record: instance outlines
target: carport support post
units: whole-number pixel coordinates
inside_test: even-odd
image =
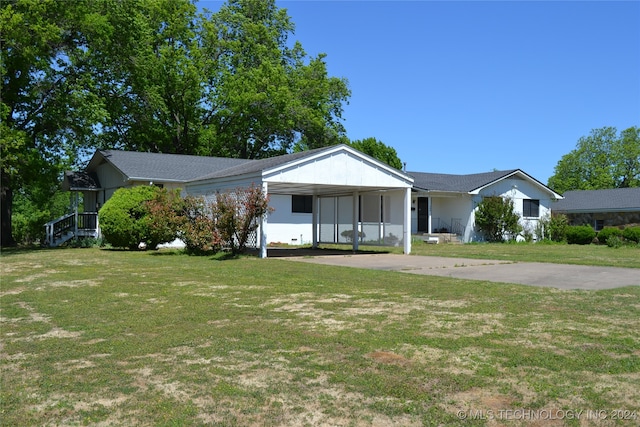
[[[318,196],[314,194],[312,197],[312,248],[315,249],[318,247],[318,218],[319,214],[318,203]]]
[[[267,216],[267,212],[261,216],[260,221],[260,233],[259,237],[260,241],[260,258],[266,258],[267,256]],[[262,186],[262,191],[265,198],[268,194],[268,183],[263,181]]]
[[[353,252],[357,251],[359,247],[359,232],[358,228],[359,210],[359,193],[354,191],[353,196],[353,236],[352,234],[353,242]]]
[[[411,250],[411,188],[409,187],[405,189],[404,204],[404,219],[403,230],[404,252],[406,254],[410,254]]]

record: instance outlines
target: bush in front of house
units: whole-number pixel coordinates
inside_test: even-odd
[[[567,216],[563,214],[555,214],[550,217],[548,227],[548,231],[550,240],[556,242],[562,242],[566,241],[567,237],[567,229],[569,225]]]
[[[583,225],[581,226],[567,226],[566,233],[567,243],[571,244],[575,244],[586,245],[592,243],[593,239],[596,237],[596,233],[591,226],[587,225]]]
[[[605,227],[597,233],[597,239],[599,244],[608,244],[609,239],[616,237],[618,241],[622,241],[623,231],[617,228],[613,227]]]
[[[640,226],[635,226],[637,227],[628,227],[623,230],[622,235],[625,240],[629,242],[631,242],[640,243]]]
[[[180,228],[180,237],[185,243],[187,252],[195,254],[203,254],[227,249],[233,254],[243,253],[246,249],[249,239],[256,232],[261,218],[273,210],[269,206],[269,197],[263,193],[261,188],[253,185],[248,188],[238,188],[232,191],[217,193],[211,201],[201,197],[188,196],[184,201],[182,214],[184,221]]]
[[[167,190],[152,186],[138,186],[118,189],[99,211],[99,222],[104,239],[114,247],[122,247],[136,250],[142,242],[145,248],[154,249],[159,244],[173,241],[177,235],[177,228],[167,219],[172,216],[168,213],[178,194],[171,195]],[[155,216],[150,215],[153,211]]]
[[[513,199],[505,198],[498,196],[490,196],[482,199],[477,208],[475,215],[475,224],[489,242],[501,242],[507,239],[513,240],[522,231],[522,227],[519,223],[519,215],[515,212]]]
[[[223,248],[223,241],[216,227],[215,221],[212,215],[210,204],[207,203],[205,199],[201,197],[188,196],[184,199],[182,216],[184,220],[180,228],[179,236],[184,242],[187,253],[199,255],[213,252],[217,252]]]

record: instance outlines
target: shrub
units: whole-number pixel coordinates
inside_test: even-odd
[[[269,206],[269,197],[263,193],[261,187],[252,186],[248,188],[239,188],[231,192],[217,193],[215,203],[211,205],[215,225],[221,239],[233,254],[245,252],[249,237],[258,229],[260,218],[272,210]]]
[[[341,232],[341,236],[349,242],[353,242],[354,235],[354,231],[351,229],[347,229],[349,230],[344,230]],[[363,231],[359,231],[357,232],[358,240],[363,240],[366,236],[366,235]]]
[[[185,243],[187,251],[191,253],[201,253],[216,252],[224,248],[230,249],[233,254],[245,252],[249,238],[258,228],[260,218],[271,210],[268,205],[268,198],[259,187],[252,186],[248,188],[239,188],[231,192],[217,193],[213,202],[209,203],[203,198],[187,197],[184,202],[182,214],[184,219],[180,232],[181,237]]]
[[[566,241],[567,237],[568,219],[566,215],[562,214],[552,215],[549,221],[548,226],[548,235],[549,239],[555,242],[562,242]]]
[[[615,235],[611,235],[606,239],[606,243],[608,247],[617,248],[621,247],[623,244],[623,239],[619,236]]]
[[[475,222],[477,227],[485,236],[488,241],[495,242],[501,242],[506,238],[514,239],[522,229],[519,223],[519,216],[514,210],[514,204],[513,200],[496,196],[484,197],[478,205],[475,217]]]
[[[156,248],[158,244],[173,241],[176,237],[176,229],[170,224],[166,226],[160,226],[163,216],[162,212],[165,208],[160,206],[173,197],[168,194],[167,190],[152,186],[137,186],[135,187],[118,189],[100,210],[99,215],[100,226],[105,240],[115,247],[125,247],[131,249],[136,249],[140,243],[144,243],[147,248]],[[152,212],[157,215],[157,217],[152,216]]]
[[[625,240],[637,243],[640,243],[640,226],[635,226],[637,227],[628,227],[623,230],[622,235],[623,236]]]
[[[567,242],[570,244],[579,244],[584,245],[592,243],[593,239],[596,237],[596,233],[593,228],[587,225],[583,225],[581,226],[567,226],[566,232]]]
[[[219,251],[222,247],[223,242],[215,226],[215,223],[211,214],[211,208],[207,203],[204,198],[200,197],[187,196],[184,201],[182,214],[183,216],[183,222],[181,226],[179,236],[184,241],[187,253],[200,254]]]
[[[613,227],[605,227],[597,233],[597,239],[599,244],[605,244],[609,245],[608,240],[612,237],[617,237],[620,241],[623,233],[620,229]]]

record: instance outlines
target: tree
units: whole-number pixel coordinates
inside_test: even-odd
[[[211,76],[215,82],[215,89],[208,92],[207,104],[213,106],[211,126],[208,130],[212,135],[208,152],[219,156],[255,159],[291,152],[295,146],[307,149],[332,145],[344,139],[345,131],[341,123],[342,105],[350,94],[346,80],[328,77],[323,54],[306,62],[306,54],[299,42],[288,47],[287,40],[294,30],[294,25],[284,9],[277,8],[274,0],[231,0],[206,22],[203,40],[204,50],[216,54],[215,74]]]
[[[493,242],[501,242],[508,238],[514,239],[522,229],[519,223],[519,216],[514,210],[514,203],[512,199],[498,196],[484,197],[477,207],[475,215],[475,222],[477,227],[485,236],[488,241]]]
[[[376,138],[371,137],[360,140],[355,140],[350,142],[349,145],[358,150],[387,164],[392,167],[401,170],[403,169],[403,164],[394,148],[386,145],[382,142],[377,140]]]
[[[200,14],[191,0],[13,0],[3,2],[0,11],[2,35],[0,119],[2,246],[14,243],[11,228],[13,194],[31,186],[36,193],[41,187],[54,191],[64,169],[79,165],[88,151],[97,148],[117,148],[141,151],[221,156],[254,159],[291,152],[294,147],[313,148],[335,144],[346,139],[342,118],[342,105],[350,95],[346,80],[328,76],[324,54],[309,58],[299,43],[288,44],[288,37],[293,34],[294,26],[285,10],[277,8],[274,0],[230,0],[215,14]]]
[[[592,130],[589,136],[580,138],[575,149],[563,156],[554,169],[554,174],[548,181],[548,186],[561,193],[571,190],[587,190],[632,187],[640,186],[640,127],[632,127],[625,130],[618,135],[616,129],[611,126]]]
[[[82,57],[86,46],[80,34],[82,23],[81,17],[86,15],[87,1],[77,1],[69,8],[69,3],[50,0],[17,0],[3,3],[0,13],[0,26],[2,30],[2,54],[0,58],[0,73],[2,77],[0,108],[0,151],[1,187],[0,194],[1,216],[1,246],[8,246],[15,243],[12,232],[12,215],[13,195],[29,187],[38,192],[38,187],[51,190],[62,168],[75,161],[80,146],[87,141],[87,136],[92,130],[93,118],[101,108],[95,106],[95,96],[85,89],[82,76],[72,63]]]

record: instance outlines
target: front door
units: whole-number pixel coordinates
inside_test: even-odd
[[[418,197],[418,203],[417,226],[417,232],[428,232],[428,197]]]

